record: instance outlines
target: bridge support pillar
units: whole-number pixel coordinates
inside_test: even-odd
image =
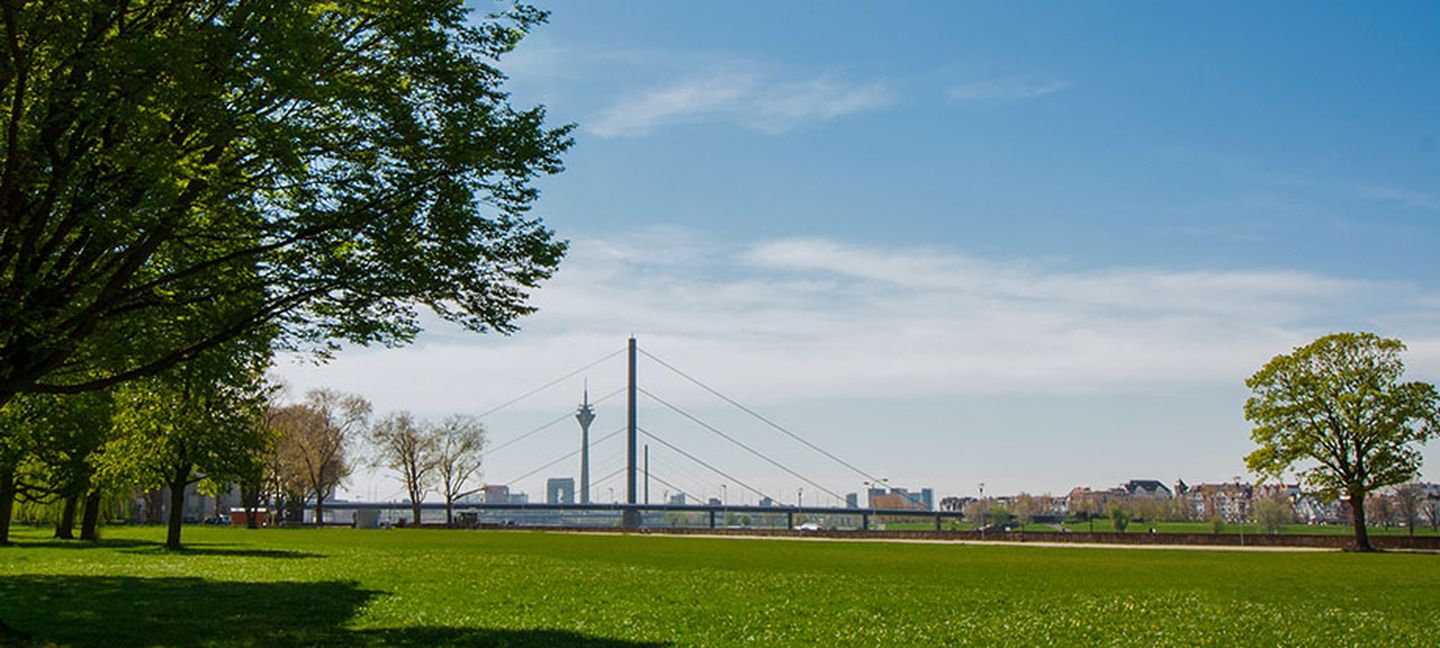
[[[935,531],[942,531],[942,521],[941,516],[937,515],[935,517]]]
[[[716,528],[716,512],[712,509],[709,513],[709,527],[712,529]]]
[[[787,528],[794,529],[794,511],[787,511]]]

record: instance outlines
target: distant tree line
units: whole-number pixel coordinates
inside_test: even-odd
[[[167,547],[180,548],[186,488],[198,484],[198,491],[215,497],[238,489],[247,526],[257,527],[259,510],[273,511],[279,522],[300,523],[307,507],[313,508],[315,521],[324,520],[324,506],[347,481],[358,463],[395,468],[413,504],[416,522],[426,494],[432,490],[444,497],[448,522],[453,522],[453,504],[479,478],[486,428],[473,417],[455,415],[435,424],[416,422],[404,412],[370,424],[371,404],[362,397],[323,389],[311,390],[300,403],[282,403],[281,390],[264,379],[263,365],[237,365],[217,353],[161,374],[111,389],[74,396],[23,396],[2,410],[7,428],[0,481],[0,542],[7,541],[15,503],[53,508],[56,538],[73,539],[78,517],[81,539],[97,540],[104,507],[113,515],[123,515],[136,500],[168,491],[169,502],[147,501],[151,513],[167,508]]]

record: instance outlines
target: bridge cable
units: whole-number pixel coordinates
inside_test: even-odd
[[[580,453],[582,449],[578,448],[535,469],[505,483],[506,486],[510,486],[518,482],[555,465]],[[616,430],[596,440],[591,442],[592,446],[614,437],[628,428],[622,426]]]
[[[625,472],[628,466],[621,466],[621,467],[603,477],[600,480],[591,482],[591,490],[593,491],[605,482]],[[591,498],[593,504],[595,499],[595,497],[592,491]]]
[[[482,419],[568,379],[625,352],[627,348],[621,348],[545,384],[490,409],[478,415],[476,419]]]
[[[671,483],[656,475],[652,472],[650,475],[651,478],[672,489],[678,492],[678,494],[683,495],[688,499],[695,499],[698,503],[699,499],[688,493],[683,489]],[[702,501],[701,504],[705,504]]]
[[[704,461],[664,440],[644,429],[637,426],[637,429],[648,437],[655,440],[663,445],[714,472],[738,484],[742,487],[766,499],[773,499],[761,491],[717,468]]]
[[[540,426],[530,430],[493,448],[490,448],[485,452],[494,453],[541,431],[549,428],[573,416],[573,413],[567,413]],[[608,399],[625,391],[626,387],[622,387],[604,396],[590,404],[595,405]]]
[[[888,480],[876,477],[805,439],[770,419],[758,413],[661,359],[642,348],[636,348],[639,352],[657,363],[704,390],[738,408],[755,418],[806,446],[873,482],[880,483],[888,483]]]
[[[660,398],[647,390],[636,387],[639,391],[659,403],[706,429],[716,434],[776,467],[814,487],[836,498],[843,499],[839,494],[812,480],[716,428],[674,405]]]

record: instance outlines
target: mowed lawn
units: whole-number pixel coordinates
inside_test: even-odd
[[[0,547],[0,619],[38,645],[610,645],[645,644],[936,645],[1435,645],[1440,620],[1440,556],[1420,554],[1291,553],[1057,548],[992,545],[804,541],[427,530],[255,530],[191,527],[184,531],[191,548],[178,554],[162,550],[163,528],[108,528],[100,546],[47,540],[41,530],[18,529],[16,546]],[[4,629],[0,643],[22,641]]]

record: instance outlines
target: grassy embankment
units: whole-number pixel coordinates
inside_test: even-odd
[[[266,645],[298,643],[412,645],[624,645],[628,643],[731,644],[753,641],[807,646],[838,641],[863,645],[1002,644],[1422,645],[1434,640],[1440,556],[1419,554],[1277,553],[1056,548],[420,530],[257,530],[194,527],[184,531],[191,548],[178,554],[162,550],[163,528],[111,528],[100,546],[46,540],[41,530],[20,529],[16,546],[0,547],[0,620],[36,639],[35,645]]]

